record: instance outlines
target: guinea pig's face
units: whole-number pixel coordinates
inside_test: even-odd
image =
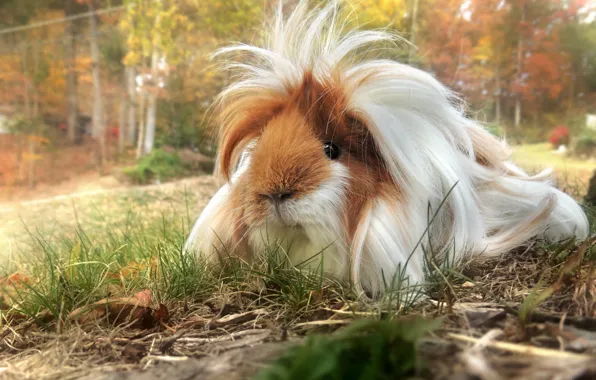
[[[251,157],[244,181],[246,185],[244,218],[246,223],[253,226],[272,222],[286,226],[292,226],[321,223],[331,216],[349,220],[349,212],[356,213],[367,198],[378,188],[381,174],[378,158],[365,128],[360,124],[351,119],[331,120],[327,117],[309,117],[298,108],[292,107],[282,111],[266,123],[251,152]]]
[[[342,153],[337,145],[331,139],[327,142],[324,136],[319,136],[313,128],[297,111],[281,113],[268,122],[252,150],[250,164],[246,173],[248,195],[245,217],[248,223],[253,224],[268,220],[277,222],[284,225],[294,225],[306,222],[308,218],[317,216],[314,207],[323,208],[340,204],[347,182],[347,169],[338,160]]]

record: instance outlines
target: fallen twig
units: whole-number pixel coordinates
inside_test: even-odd
[[[333,313],[338,315],[351,316],[361,316],[365,317],[376,316],[378,315],[378,313],[372,312],[362,312],[352,311],[340,310],[328,308],[327,307],[322,309]]]
[[[337,325],[344,325],[353,322],[352,320],[321,320],[317,321],[312,321],[300,323],[294,325],[295,327],[316,326]]]
[[[520,354],[543,357],[551,357],[572,359],[581,360],[594,360],[593,356],[549,349],[500,341],[490,341],[480,342],[480,339],[460,334],[452,333],[448,333],[447,336],[456,340],[478,344]]]

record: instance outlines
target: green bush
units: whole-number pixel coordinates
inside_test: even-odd
[[[499,138],[503,138],[505,134],[505,131],[503,126],[496,124],[487,124],[485,128],[486,130],[495,136]]]
[[[592,131],[585,131],[576,138],[574,142],[572,151],[573,155],[577,156],[581,156],[596,157],[596,132]]]
[[[518,128],[513,127],[508,130],[508,138],[509,140],[519,144],[531,144],[542,143],[547,141],[548,129],[540,127],[535,127],[531,125],[525,125],[521,124]]]
[[[124,174],[135,183],[144,184],[154,181],[163,181],[189,174],[190,168],[182,161],[177,153],[173,152],[166,152],[161,149],[155,149],[148,155],[141,158],[136,165],[123,169]]]

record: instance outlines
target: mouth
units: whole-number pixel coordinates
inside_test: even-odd
[[[274,206],[274,212],[273,214],[279,223],[285,226],[286,225],[286,221],[281,211],[280,212],[280,207],[279,203],[275,203]]]
[[[269,218],[271,222],[275,222],[274,223],[284,227],[296,227],[300,225],[298,224],[290,214],[285,204],[274,203],[271,207],[270,216]]]

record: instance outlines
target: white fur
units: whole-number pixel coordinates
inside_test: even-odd
[[[371,200],[353,241],[346,242],[338,212],[346,175],[336,168],[334,177],[308,200],[294,203],[285,210],[286,217],[303,227],[296,229],[282,227],[275,223],[272,232],[276,239],[289,232],[299,243],[291,248],[300,255],[291,261],[299,261],[336,240],[325,263],[326,268],[340,277],[348,277],[372,293],[383,293],[382,273],[389,281],[399,266],[408,262],[407,273],[412,284],[424,281],[423,248],[429,250],[429,238],[423,238],[424,245],[416,245],[428,228],[433,250],[441,256],[453,251],[459,259],[474,254],[496,255],[507,251],[535,237],[556,240],[568,238],[585,239],[588,233],[588,221],[582,209],[571,197],[552,186],[546,173],[531,178],[511,162],[505,162],[501,168],[490,169],[477,163],[472,136],[480,136],[491,145],[488,150],[507,153],[505,143],[494,139],[477,122],[465,117],[462,104],[456,95],[426,72],[394,61],[380,59],[362,60],[355,50],[377,42],[397,42],[396,37],[381,31],[342,31],[336,3],[310,13],[303,0],[284,23],[280,8],[264,48],[242,45],[225,48],[222,52],[245,52],[253,56],[254,61],[228,65],[244,73],[222,93],[222,99],[249,96],[265,89],[284,93],[286,88],[298,85],[308,69],[316,79],[331,79],[331,71],[340,73],[339,83],[350,89],[348,111],[362,116],[379,148],[391,175],[403,194],[399,202],[382,199]],[[224,205],[231,183],[224,186],[214,197],[197,222],[187,245],[209,250],[213,237],[208,231],[214,221],[218,230],[227,227],[219,222],[218,213]],[[250,232],[250,244],[259,249],[263,227]],[[452,188],[452,192],[430,228],[429,218],[436,210]]]
[[[296,200],[291,200],[280,206],[283,219],[277,218],[275,210],[271,210],[270,217],[262,224],[251,230],[249,234],[250,245],[258,250],[262,250],[266,247],[277,246],[284,252],[292,265],[308,262],[307,267],[316,268],[322,263],[325,272],[340,277],[347,277],[349,273],[349,245],[346,240],[343,224],[340,217],[344,204],[348,174],[347,168],[337,162],[332,164],[332,177],[321,185],[319,189],[307,196]]]

